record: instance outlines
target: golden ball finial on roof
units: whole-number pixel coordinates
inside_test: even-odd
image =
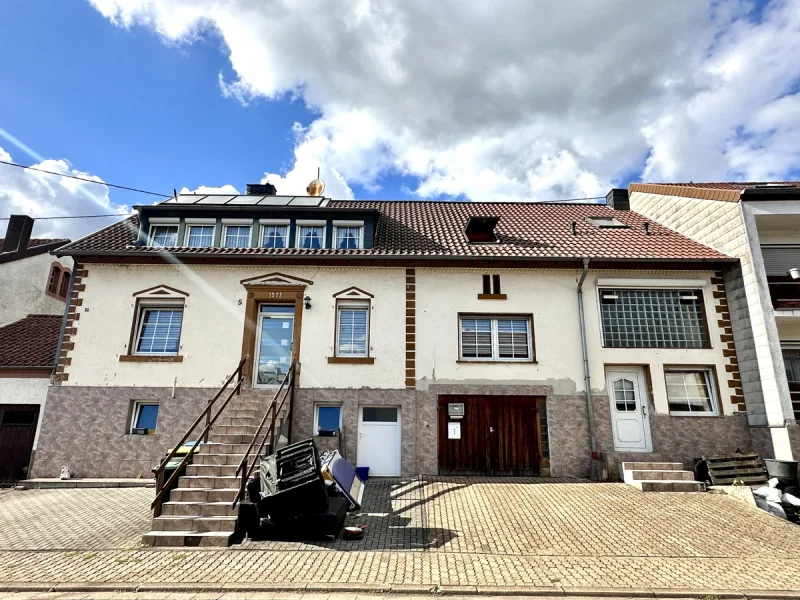
[[[320,178],[320,170],[318,167],[318,173],[317,178],[310,182],[307,188],[307,193],[311,196],[321,196],[324,190],[325,186],[324,182]]]

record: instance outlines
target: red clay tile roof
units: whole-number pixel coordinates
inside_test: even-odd
[[[748,199],[754,199],[748,194],[769,195],[773,193],[785,193],[788,187],[793,194],[800,193],[800,182],[794,182],[733,182],[643,183],[631,183],[628,188],[630,193],[638,192],[642,193],[696,198],[700,199],[733,202],[741,202],[743,193],[748,195]],[[791,188],[798,188],[797,192]]]
[[[62,243],[66,243],[70,241],[69,239],[61,238],[31,238],[28,243],[27,248],[33,248],[39,246],[51,244],[58,242]],[[4,242],[4,238],[0,238],[0,248]]]
[[[62,248],[65,254],[87,255],[97,251],[117,254],[140,255],[166,251],[180,255],[302,256],[425,257],[437,258],[462,257],[487,258],[572,259],[584,257],[617,260],[726,260],[726,256],[655,223],[632,211],[621,211],[599,204],[491,203],[423,201],[359,201],[331,200],[328,208],[379,211],[380,215],[373,248],[365,250],[228,248],[168,248],[134,247],[139,217],[130,217]],[[495,231],[499,239],[498,244],[468,244],[463,232],[470,215],[501,217]],[[630,228],[624,229],[598,229],[586,218],[612,216]],[[576,234],[571,231],[571,222],[576,222]],[[645,222],[649,223],[649,236],[644,230]]]
[[[51,250],[54,250],[70,242],[70,239],[30,238],[26,250],[25,254],[20,254],[15,251],[0,252],[0,264],[10,262],[24,258],[30,257],[45,253]],[[0,248],[1,248],[5,238],[0,238]]]
[[[31,314],[24,318],[0,328],[0,367],[50,367],[54,364],[56,351],[62,320],[62,315],[49,315]]]
[[[703,182],[697,183],[693,182],[675,183],[651,183],[651,185],[658,185],[684,187],[689,187],[702,189],[740,190],[762,186],[766,186],[770,185],[775,186],[789,186],[800,187],[800,182],[794,181],[784,181],[780,182]]]

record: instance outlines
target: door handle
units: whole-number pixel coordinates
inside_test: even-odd
[[[641,406],[643,416],[646,417],[647,415],[646,410],[644,405]]]
[[[494,428],[493,427],[489,427],[489,433],[493,433],[494,432]]]

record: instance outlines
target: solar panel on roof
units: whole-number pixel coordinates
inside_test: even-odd
[[[294,198],[290,201],[289,205],[294,206],[319,206],[322,200],[322,197],[313,197],[299,196]]]
[[[266,196],[257,204],[261,206],[267,205],[272,206],[286,206],[290,201],[293,197],[283,196]]]
[[[264,196],[246,195],[240,195],[232,198],[228,203],[228,205],[240,205],[251,206],[257,204]]]
[[[224,204],[237,196],[225,195],[208,195],[198,201],[196,204],[212,204],[217,205]]]

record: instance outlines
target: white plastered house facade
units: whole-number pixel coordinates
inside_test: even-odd
[[[49,251],[65,244],[70,240],[31,238],[35,219],[22,215],[12,215],[9,220],[7,230],[0,240],[0,457],[0,482],[11,483],[26,476],[37,446],[48,390],[55,366],[55,344],[67,303],[71,273],[72,260],[68,257],[58,259],[50,255]]]
[[[800,412],[800,272],[796,271],[800,266],[800,188],[794,183],[702,184],[631,184],[629,189],[631,208],[661,224],[740,260],[739,265],[725,272],[725,286],[729,304],[732,333],[740,371],[742,388],[754,447],[763,457],[793,460],[800,458],[800,429],[796,423]]]
[[[598,464],[613,474],[621,460],[642,457],[691,463],[693,458],[750,446],[744,406],[737,397],[737,377],[717,315],[727,311],[721,277],[734,260],[654,225],[648,230],[635,212],[593,205],[505,205],[449,203],[310,201],[301,206],[251,208],[259,199],[205,199],[200,210],[191,196],[140,211],[139,219],[104,230],[65,249],[79,264],[56,383],[51,392],[34,474],[46,477],[66,463],[80,476],[142,477],[185,430],[243,357],[245,386],[268,396],[290,364],[299,366],[290,430],[293,441],[314,436],[321,448],[334,443],[352,463],[386,476],[424,473],[585,476]],[[495,228],[492,245],[472,244],[468,236],[471,226]],[[642,244],[642,257],[620,260],[615,246]],[[551,233],[533,234],[526,229],[535,220],[550,220]],[[617,231],[601,229],[590,220],[601,217],[619,220]],[[457,240],[426,229],[425,222],[452,229]],[[588,258],[571,250],[575,244],[594,246]],[[581,347],[582,330],[590,367],[586,374]],[[676,243],[685,247],[673,256],[660,254]],[[164,249],[152,245],[154,235],[168,241]],[[230,202],[248,204],[246,211],[233,211]],[[189,235],[207,245],[186,247]],[[579,318],[579,284],[586,325]],[[532,257],[525,252],[560,253]]]

